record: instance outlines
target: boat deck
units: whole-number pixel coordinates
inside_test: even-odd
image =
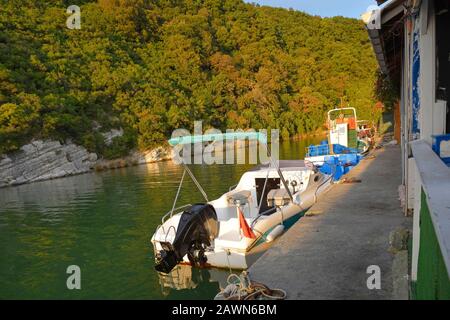
[[[407,299],[408,293],[406,282],[407,263],[404,258],[400,269],[392,265],[399,265],[393,255],[389,251],[389,234],[399,228],[410,228],[413,219],[404,217],[398,197],[398,187],[401,183],[401,154],[399,146],[387,145],[380,149],[376,150],[344,177],[360,179],[361,183],[339,184],[335,185],[309,210],[309,214],[298,222],[271,247],[249,270],[251,279],[265,284],[272,288],[280,288],[287,291],[288,299]],[[367,266],[378,265],[381,270],[381,289],[368,290],[367,285]],[[397,286],[399,277],[404,279],[401,286]]]

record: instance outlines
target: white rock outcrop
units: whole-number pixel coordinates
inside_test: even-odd
[[[62,144],[58,141],[50,141],[36,140],[26,145],[19,150],[13,153],[6,155],[0,155],[0,187],[15,185],[32,182],[45,180],[89,172],[94,166],[97,161],[97,155],[94,153],[89,153],[85,148],[72,143]]]
[[[171,149],[162,147],[158,147],[144,152],[138,151],[133,151],[127,156],[123,158],[110,160],[105,159],[101,159],[96,163],[95,168],[98,172],[104,170],[124,167],[142,164],[169,160],[173,158],[173,153]]]
[[[127,156],[123,158],[111,160],[101,159],[94,153],[90,153],[83,147],[70,142],[62,144],[58,141],[44,140],[36,140],[26,145],[22,146],[20,150],[7,155],[0,155],[0,188],[10,186],[52,179],[89,172],[94,169],[99,171],[104,170],[125,167],[134,165],[168,160],[172,159],[172,151],[167,148],[160,147],[144,152],[133,151]]]
[[[111,145],[115,137],[121,137],[123,134],[124,133],[122,128],[119,129],[112,129],[109,131],[101,134],[103,135],[104,141],[107,146]]]
[[[135,152],[130,156],[139,164],[149,163],[163,161],[173,159],[173,153],[172,151],[162,147],[157,147],[157,148],[143,152]]]

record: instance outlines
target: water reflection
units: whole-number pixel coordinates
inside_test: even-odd
[[[76,203],[96,200],[90,195],[103,188],[103,181],[98,175],[88,174],[64,178],[39,182],[31,184],[22,185],[15,187],[1,189],[0,194],[0,211],[7,209],[13,210],[17,212],[24,212],[30,208],[47,213],[55,212],[61,212],[61,207],[66,207]]]
[[[41,182],[9,188],[0,189],[0,298],[57,299],[183,299],[210,299],[216,295],[229,273],[225,270],[201,270],[189,268],[181,272],[186,280],[181,281],[177,289],[161,283],[160,275],[154,271],[154,259],[150,238],[165,212],[170,210],[183,168],[169,161],[144,165]],[[190,167],[211,200],[217,198],[229,189],[251,165],[194,165]],[[314,141],[303,141],[280,145],[280,156],[284,159],[297,159],[302,157],[305,146]],[[68,290],[66,286],[66,268],[72,264],[80,265],[82,277],[82,290]],[[190,179],[186,179],[180,195],[180,204],[202,201],[202,197]]]
[[[168,274],[158,273],[160,286],[163,296],[169,299],[193,299],[197,295],[202,296],[206,293],[216,292],[217,293],[226,286],[227,277],[229,273],[223,270],[215,269],[205,269],[193,268],[187,265],[178,265]]]

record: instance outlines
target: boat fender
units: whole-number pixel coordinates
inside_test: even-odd
[[[266,242],[271,242],[273,241],[281,235],[283,234],[285,227],[284,229],[284,225],[280,224],[275,227],[274,228],[266,237]]]

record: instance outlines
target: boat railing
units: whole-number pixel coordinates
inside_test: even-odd
[[[156,234],[160,228],[161,228],[167,239],[167,237],[171,228],[173,228],[176,235],[176,230],[174,226],[170,226],[166,233],[163,225],[168,217],[171,218],[175,212],[176,213],[177,213],[181,211],[183,209],[192,206],[191,204],[187,204],[173,209],[168,212],[162,217],[161,222],[162,223],[157,226],[155,233]]]
[[[314,145],[316,146],[312,146],[306,147],[306,156],[308,157],[321,156],[326,156],[331,154],[329,145]],[[337,144],[333,144],[332,147],[333,154],[356,154],[360,152],[357,148],[352,148]]]
[[[172,217],[174,213],[178,212],[182,209],[192,206],[192,204],[188,204],[172,209],[165,214],[162,218],[161,223],[162,221],[162,225],[164,224],[168,216],[170,218]]]

